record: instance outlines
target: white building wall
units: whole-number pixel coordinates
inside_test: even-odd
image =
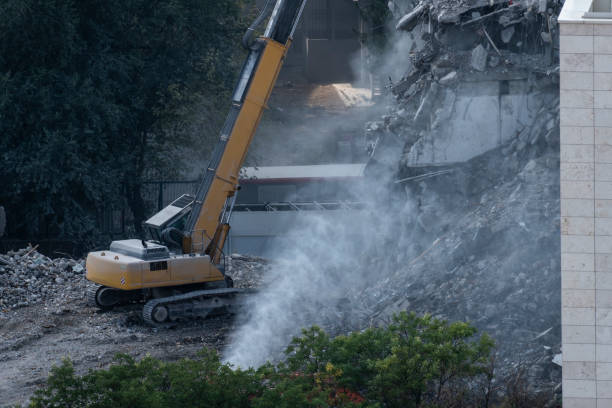
[[[349,225],[353,219],[360,217],[360,210],[329,210],[321,211],[313,210],[311,211],[235,211],[232,215],[232,226],[225,249],[226,254],[238,253],[245,255],[250,255],[273,259],[286,256],[292,253],[293,241],[287,239],[293,231],[309,231],[308,225],[319,222],[331,225],[332,220],[340,225],[344,224]]]
[[[589,21],[581,18],[588,7],[586,2],[569,0],[560,18],[561,28],[560,48],[561,136],[561,225],[563,384],[563,408],[612,408],[612,20]],[[580,6],[585,7],[584,11],[576,10]]]

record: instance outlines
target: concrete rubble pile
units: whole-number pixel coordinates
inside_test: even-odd
[[[52,259],[36,251],[36,247],[29,247],[14,251],[10,251],[6,254],[0,256],[0,315],[5,311],[56,300],[81,299],[85,290],[84,267],[84,260],[76,260],[65,258]]]
[[[411,243],[406,247],[373,257],[372,264],[385,270],[377,284],[351,296],[351,317],[355,326],[369,322],[384,322],[399,309],[427,312],[446,319],[468,320],[497,340],[500,371],[509,370],[525,362],[531,386],[541,389],[560,389],[559,357],[561,338],[560,321],[559,158],[558,27],[556,19],[562,5],[556,0],[527,1],[435,0],[413,3],[395,0],[388,3],[395,16],[398,41],[410,40],[411,47],[402,61],[406,68],[402,79],[390,78],[393,98],[388,114],[378,121],[367,124],[367,137],[374,162],[395,171],[400,162],[396,185],[412,204],[409,211],[395,209],[401,229],[396,240]]]
[[[231,276],[234,282],[234,286],[240,288],[256,288],[261,287],[264,282],[264,277],[270,266],[268,261],[262,258],[237,254],[233,254],[226,258],[227,266],[227,274]]]
[[[558,155],[551,151],[530,159],[531,152],[521,157],[517,142],[514,151],[496,150],[455,168],[454,172],[427,179],[407,188],[408,194],[421,202],[416,214],[400,214],[402,224],[409,229],[408,238],[413,244],[400,253],[374,257],[371,263],[382,265],[386,272],[376,284],[352,296],[355,321],[386,322],[394,312],[405,310],[428,313],[447,320],[467,320],[494,338],[498,348],[498,366],[501,374],[510,372],[522,363],[529,367],[529,383],[547,390],[556,387],[560,381],[560,367],[552,362],[560,352],[561,334],[560,326],[559,199]]]

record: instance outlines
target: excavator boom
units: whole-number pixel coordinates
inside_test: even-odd
[[[264,36],[252,42],[248,40],[249,31],[243,42],[249,49],[249,54],[242,70],[239,82],[234,92],[231,107],[212,157],[196,195],[195,202],[185,228],[185,236],[183,240],[183,252],[188,253],[204,251],[214,257],[218,257],[217,251],[222,250],[227,231],[229,224],[222,221],[222,214],[230,209],[238,187],[238,176],[249,147],[281,68],[284,59],[291,42],[291,38],[305,4],[305,0],[279,0],[273,10]]]

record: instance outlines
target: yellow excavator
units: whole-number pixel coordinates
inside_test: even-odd
[[[183,195],[147,220],[144,226],[150,236],[149,240],[133,239],[113,241],[108,250],[88,253],[86,265],[86,278],[96,284],[87,290],[88,303],[102,309],[108,309],[121,304],[138,301],[144,301],[143,320],[153,325],[160,325],[180,319],[206,315],[213,311],[231,308],[243,302],[242,290],[233,287],[232,278],[225,273],[225,259],[223,249],[230,227],[229,222],[239,187],[239,172],[292,40],[293,35],[307,0],[268,0],[261,13],[248,29],[242,42],[249,51],[233,94],[231,107],[210,161],[195,195]],[[268,18],[265,34],[255,39],[255,31]]]

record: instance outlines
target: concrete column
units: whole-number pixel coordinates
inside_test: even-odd
[[[561,22],[560,52],[561,74],[560,82],[561,120],[561,221],[563,382],[563,408],[612,408],[612,24],[582,22]]]

